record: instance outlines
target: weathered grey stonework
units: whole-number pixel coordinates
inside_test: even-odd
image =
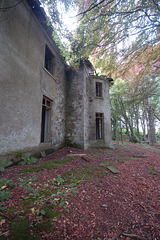
[[[0,70],[1,74],[0,79],[0,85],[1,111],[0,118],[1,122],[0,127],[0,153],[3,154],[14,151],[18,151],[26,149],[31,149],[35,147],[47,147],[60,145],[64,139],[65,133],[65,64],[61,57],[57,48],[54,43],[36,17],[33,10],[26,0],[17,6],[0,12]],[[51,138],[49,142],[45,143],[40,143],[41,125],[42,99],[44,95],[52,100]],[[45,47],[47,45],[53,53],[55,59],[53,76],[44,68],[45,52]],[[5,1],[6,7],[12,2],[12,6],[17,1],[9,1]]]
[[[80,66],[79,70],[71,71],[67,80],[67,109],[66,134],[68,143],[74,146],[78,146],[83,148],[94,147],[105,147],[110,145],[111,141],[111,133],[110,110],[110,104],[109,93],[110,79],[103,76],[99,77],[94,75],[93,67],[89,66],[87,61],[84,61]],[[96,113],[103,113],[104,116],[103,121],[103,138],[96,140]],[[96,97],[96,82],[102,83],[102,97],[100,98]]]
[[[68,143],[69,144],[75,146],[84,147],[84,104],[83,100],[84,96],[84,86],[83,88],[84,82],[83,73],[83,69],[80,68],[79,70],[75,70],[68,73],[67,81],[66,94],[66,101],[67,105],[66,114],[66,139]]]
[[[14,8],[6,8],[9,6],[14,5],[20,1],[14,0],[5,0],[3,6],[5,10],[0,12],[0,87],[0,103],[1,107],[0,122],[0,154],[2,155],[19,151],[29,151],[35,149],[56,148],[64,144],[84,148],[97,145],[105,146],[110,143],[111,139],[110,128],[109,82],[106,78],[93,76],[89,75],[94,72],[92,65],[86,61],[82,62],[79,69],[66,71],[66,64],[62,58],[56,45],[52,39],[51,34],[51,30],[45,23],[45,16],[43,11],[40,7],[38,1],[28,0],[23,1]],[[95,112],[100,112],[104,113],[104,138],[99,141],[96,140]],[[46,45],[53,56],[53,73],[47,70],[45,57],[46,56]],[[95,81],[102,82],[103,90],[103,99],[97,99],[95,96]],[[42,115],[50,126],[48,128],[50,132],[47,136],[47,140],[41,141],[42,124],[45,132],[46,125],[43,126]],[[45,107],[44,114],[42,104],[43,98],[48,99],[50,103],[51,107]]]
[[[90,122],[89,127],[90,125],[89,132],[90,132],[89,136],[89,140],[90,146],[100,146],[102,147],[109,146],[111,142],[111,131],[110,112],[110,106],[109,91],[109,87],[110,83],[108,79],[109,78],[104,77],[92,76],[88,79],[89,83],[89,110],[90,108],[89,116]],[[103,135],[103,139],[101,140],[96,141],[96,133],[95,114],[98,113],[103,113],[104,117]],[[102,97],[100,98],[96,97],[96,91],[95,86],[97,81],[98,82],[102,83]]]

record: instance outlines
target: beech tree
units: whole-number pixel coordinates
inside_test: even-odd
[[[79,13],[78,15],[80,23],[77,32],[77,39],[82,39],[78,42],[80,46],[76,45],[74,51],[78,50],[79,54],[83,56],[87,54],[95,53],[95,48],[97,53],[103,53],[107,51],[112,48],[119,46],[118,51],[119,56],[125,58],[129,55],[136,52],[139,54],[152,46],[156,45],[160,40],[159,36],[160,26],[160,5],[159,1],[155,0],[129,0],[125,1],[121,0],[117,1],[118,0],[91,0],[86,1],[80,0],[79,3]]]
[[[117,137],[117,133],[118,125],[120,126],[121,122],[122,122],[130,141],[135,142],[143,140],[146,141],[146,133],[148,136],[149,144],[152,145],[156,143],[155,125],[156,121],[160,121],[160,107],[159,103],[160,97],[160,90],[159,77],[154,78],[148,77],[143,81],[139,81],[135,82],[135,80],[131,79],[125,80],[117,79],[114,85],[111,89],[110,93],[111,99],[111,113],[113,138],[116,139]],[[140,124],[143,131],[143,139],[141,139],[140,132]]]
[[[113,131],[113,139],[115,139],[116,140],[118,132],[116,131],[120,130],[121,133],[122,131],[121,129],[122,123],[131,142],[138,142],[139,140],[135,132],[134,127],[134,115],[133,106],[135,102],[135,100],[131,99],[130,95],[131,91],[129,91],[129,81],[125,81],[121,79],[117,79],[117,81],[115,81],[114,85],[111,89],[110,95],[111,99],[111,116]]]

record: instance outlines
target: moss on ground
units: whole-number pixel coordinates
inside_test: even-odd
[[[60,212],[58,211],[52,211],[54,208],[54,206],[50,204],[43,207],[44,212],[45,210],[45,215],[43,215],[47,218],[49,218],[53,220],[54,218],[60,216]]]
[[[155,168],[156,167],[152,166],[148,169],[148,172],[154,175],[157,175],[158,173]]]
[[[38,235],[35,234],[31,235],[29,229],[29,222],[27,218],[25,217],[20,217],[17,219],[15,219],[13,223],[11,228],[12,232],[12,237],[11,235],[10,239],[15,240],[37,240],[39,239]]]
[[[44,206],[42,210],[45,212],[44,217],[44,219],[40,222],[37,224],[36,224],[35,228],[39,230],[38,231],[42,232],[43,231],[47,232],[45,233],[49,233],[54,230],[50,228],[52,228],[52,223],[54,220],[54,218],[60,216],[60,212],[58,211],[51,211],[55,208],[54,207],[53,205],[47,205],[45,206]]]
[[[49,170],[55,168],[61,167],[61,165],[63,165],[71,161],[76,159],[72,157],[68,157],[66,158],[57,160],[53,160],[47,161],[37,165],[37,166],[32,167],[28,167],[23,169],[20,171],[19,172],[19,173],[32,172],[39,172],[45,169]]]
[[[25,199],[21,201],[20,206],[27,208],[31,207],[29,206],[32,205],[35,200],[35,198],[30,197],[26,197]]]
[[[107,160],[106,160],[100,163],[100,165],[101,167],[106,166],[112,165],[112,167],[115,163],[111,161]]]
[[[43,216],[43,220],[41,216],[41,220],[40,223],[37,219],[37,222],[33,224],[32,222],[32,227],[29,223],[29,220],[22,214],[17,217],[12,223],[11,231],[12,235],[9,239],[14,240],[38,240],[39,238],[40,237],[36,234],[37,232],[37,230],[41,232],[44,231],[47,233],[49,233],[54,230],[50,228],[52,228],[52,223],[54,220],[54,218],[60,216],[60,212],[58,211],[53,211],[54,207],[53,205],[45,205],[42,210],[46,213]],[[30,229],[32,229],[32,236],[29,230]],[[26,212],[23,214],[26,215]]]
[[[78,182],[82,179],[88,180],[92,180],[95,177],[97,177],[101,175],[107,175],[107,172],[103,171],[102,171],[101,167],[100,167],[97,165],[93,166],[87,167],[81,167],[74,170],[69,171],[61,176],[63,177],[61,178],[65,179],[65,182],[69,184],[69,183],[73,183],[78,184]]]
[[[51,221],[47,221],[45,220],[41,222],[36,225],[36,229],[38,229],[38,231],[43,232],[43,231],[47,233],[49,233],[53,231],[53,229],[51,229],[52,225],[52,222]]]
[[[119,162],[122,164],[122,163],[126,163],[125,162],[130,160],[135,161],[138,159],[134,157],[121,157]]]

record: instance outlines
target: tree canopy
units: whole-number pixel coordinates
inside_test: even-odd
[[[122,128],[125,129],[130,141],[138,142],[136,141],[146,140],[146,132],[148,135],[150,144],[154,144],[156,142],[155,133],[155,127],[158,119],[160,121],[160,108],[159,104],[160,96],[160,89],[159,78],[146,77],[146,79],[141,79],[141,81],[136,81],[131,79],[125,80],[120,79],[116,79],[114,84],[110,91],[111,105],[111,114],[113,138],[117,140],[117,134]],[[140,129],[144,130],[143,131],[143,136],[140,136]]]
[[[68,56],[67,60],[73,61],[82,58],[87,58],[91,57],[92,62],[99,68],[102,73],[111,75],[113,73],[118,72],[114,70],[123,63],[123,71],[127,66],[140,63],[149,68],[152,64],[152,71],[159,71],[160,65],[160,59],[159,55],[160,47],[160,4],[158,0],[125,0],[127,1],[119,0],[68,0],[70,1],[62,0],[58,1],[54,0],[41,0],[41,2],[48,6],[48,11],[53,24],[61,39],[65,36],[68,40],[69,46]],[[78,13],[76,16],[78,20],[78,26],[74,34],[66,30],[61,23],[61,15],[60,6],[64,5],[66,11],[73,6],[78,9]],[[61,28],[56,27],[61,25]]]
[[[99,67],[102,72],[108,71],[115,72],[115,64],[119,66],[121,62],[125,63],[132,63],[132,59],[134,59],[134,63],[139,62],[146,64],[146,63],[154,68],[159,70],[160,66],[159,50],[160,42],[160,2],[157,0],[78,0],[39,0],[42,4],[48,8],[49,19],[55,28],[54,36],[56,32],[61,40],[64,35],[66,36],[70,44],[68,54],[70,60],[82,58],[87,58],[91,56],[94,63]],[[79,22],[75,33],[68,32],[62,21],[61,15],[63,14],[61,10],[62,6],[67,11],[72,7],[78,8],[77,18]],[[8,8],[14,7],[24,1],[20,0],[15,5],[12,1],[2,1],[0,8],[2,10],[6,9],[6,2]],[[56,40],[60,45],[60,40]],[[114,66],[113,71],[110,70]]]
[[[118,0],[86,1],[81,0],[79,3],[79,25],[76,32],[76,36],[72,45],[73,53],[78,54],[79,57],[87,57],[91,55],[101,61],[97,61],[99,67],[107,69],[109,60],[109,63],[111,59],[116,63],[118,59],[118,64],[125,60],[125,64],[132,59],[131,58],[134,54],[134,60],[147,51],[148,53],[153,47],[155,49],[160,40],[160,4],[154,0],[128,0],[126,1]],[[153,51],[152,62],[155,68],[159,68],[158,64],[160,60],[158,51]],[[103,64],[107,61],[107,65]]]

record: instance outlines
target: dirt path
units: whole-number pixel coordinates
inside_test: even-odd
[[[59,175],[71,184],[70,189],[77,184],[74,195],[70,198],[66,196],[65,204],[69,213],[62,207],[57,204],[54,208],[59,211],[60,216],[55,217],[50,226],[50,230],[37,228],[37,221],[42,222],[44,219],[46,224],[50,222],[45,216],[41,220],[37,219],[37,210],[40,205],[29,205],[29,211],[25,213],[25,217],[30,220],[27,228],[30,232],[30,238],[25,239],[38,239],[68,239],[72,240],[85,239],[105,239],[109,240],[124,239],[139,239],[156,240],[160,239],[160,150],[136,144],[128,144],[116,145],[114,149],[104,149],[82,150],[70,148],[65,148],[43,159],[39,160],[39,164],[49,161],[53,162],[59,159],[71,158],[69,161],[59,167],[48,169],[43,168],[39,173],[38,180],[34,182],[34,188],[44,185],[45,182],[50,188],[50,180],[57,177]],[[8,230],[8,240],[14,235],[11,226],[23,210],[24,206],[20,204],[26,197],[23,187],[10,189],[10,199],[4,201],[8,209],[2,214],[1,222],[5,218],[5,223],[1,224],[2,228],[1,233],[3,237]],[[9,168],[1,177],[9,179],[14,182],[18,182],[17,178],[32,178],[38,173],[32,172],[26,172],[19,176],[19,171],[25,168],[21,166],[17,166]],[[120,172],[115,174],[108,169],[108,165]],[[55,203],[55,198],[54,201],[47,201],[49,207]],[[7,211],[14,208],[14,211]],[[35,228],[30,227],[34,225]],[[4,218],[3,214],[7,217]],[[34,211],[30,210],[34,208]]]

